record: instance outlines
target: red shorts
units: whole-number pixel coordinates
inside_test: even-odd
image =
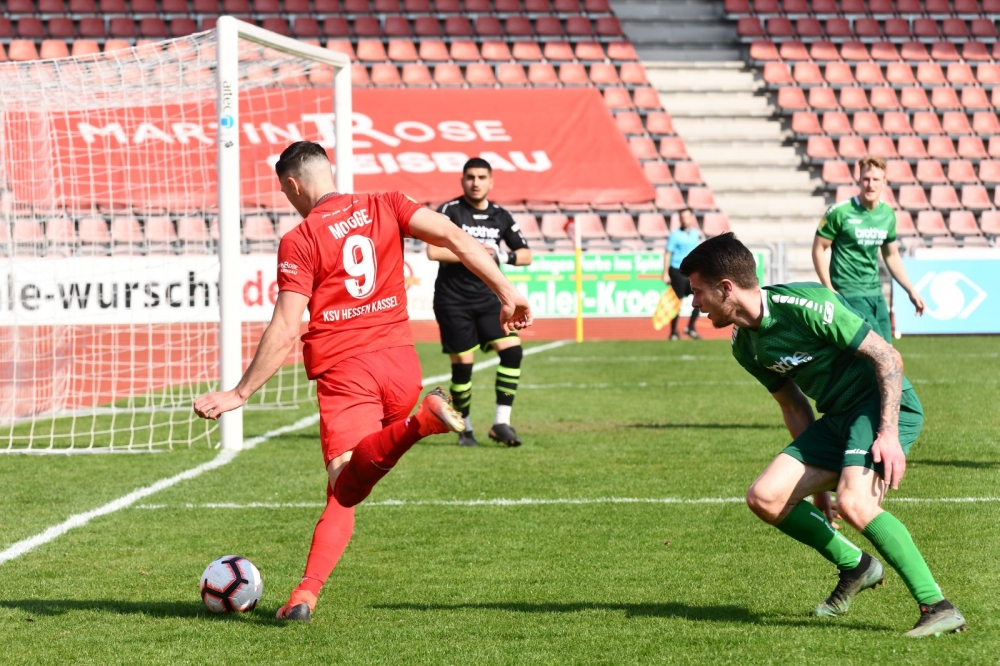
[[[320,434],[325,466],[333,459],[355,448],[364,437],[408,416],[419,399],[422,388],[421,369],[415,349],[411,346],[399,346],[361,354],[341,361],[317,377],[317,390],[320,413]]]

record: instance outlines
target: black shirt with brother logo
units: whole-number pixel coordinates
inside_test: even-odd
[[[448,217],[457,225],[483,244],[505,244],[510,252],[529,246],[508,211],[492,203],[484,210],[475,209],[462,197],[441,205],[438,211]],[[435,285],[434,308],[458,308],[495,302],[497,298],[490,288],[463,264],[459,263],[440,263]]]

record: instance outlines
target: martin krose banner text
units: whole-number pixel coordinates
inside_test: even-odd
[[[475,90],[361,89],[353,91],[353,126],[355,191],[402,191],[422,202],[441,202],[460,194],[460,168],[469,157],[482,156],[492,164],[497,185],[492,198],[501,203],[517,201],[593,204],[651,201],[655,194],[596,89]],[[216,207],[216,119],[213,101],[170,105],[80,110],[61,112],[29,110],[9,113],[4,123],[3,160],[7,163],[16,202],[75,206],[146,207],[174,210],[208,210]],[[245,206],[288,209],[272,170],[279,154],[291,142],[304,139],[321,142],[333,155],[334,123],[332,90],[315,88],[253,89],[240,95],[239,119],[223,118],[238,125],[241,156],[241,195]]]

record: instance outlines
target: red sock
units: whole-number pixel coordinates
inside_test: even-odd
[[[396,422],[362,439],[353,451],[351,459],[338,476],[334,489],[335,498],[345,507],[352,507],[364,500],[370,493],[375,484],[389,472],[403,454],[420,438],[419,425],[416,418],[411,417]]]
[[[317,596],[343,553],[352,535],[354,526],[354,509],[343,506],[335,500],[328,484],[328,496],[327,505],[315,528],[303,578],[297,589],[305,590]]]

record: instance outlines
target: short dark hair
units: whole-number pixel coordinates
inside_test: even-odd
[[[276,173],[279,178],[283,178],[288,175],[296,175],[302,165],[314,159],[321,158],[329,162],[329,158],[325,149],[320,144],[308,141],[298,141],[288,146],[281,154],[275,166]]]
[[[688,278],[696,271],[705,281],[718,283],[727,278],[742,288],[748,289],[758,286],[755,258],[747,247],[741,243],[731,231],[702,242],[685,257],[680,266],[680,272]]]
[[[487,170],[492,175],[492,168],[488,161],[479,157],[473,157],[464,164],[462,171],[463,175],[470,169],[477,168],[482,168]]]

